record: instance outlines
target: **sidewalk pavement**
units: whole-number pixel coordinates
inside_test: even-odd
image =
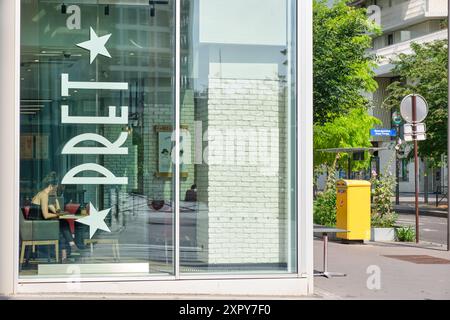
[[[104,295],[98,294],[92,295],[62,294],[52,297],[48,295],[20,295],[12,297],[0,297],[0,300],[5,299],[21,300],[26,299],[38,300],[42,299],[87,300],[107,300],[111,299],[130,300],[177,300],[181,299],[210,300],[222,299],[231,300],[280,300],[305,300],[328,299],[338,300],[343,299],[450,299],[450,252],[445,251],[445,246],[429,243],[406,243],[390,242],[379,243],[369,242],[365,244],[342,244],[338,242],[329,242],[328,249],[328,265],[329,271],[341,272],[346,273],[346,277],[327,278],[319,277],[314,277],[315,295],[307,297],[281,296],[231,296],[209,295],[146,295],[134,294]],[[425,255],[448,260],[448,264],[419,264],[386,257],[386,255],[412,255],[421,256]],[[321,271],[323,263],[323,240],[314,240],[314,266],[317,271]],[[446,262],[441,259],[440,263]],[[377,288],[378,281],[380,286]]]
[[[437,217],[446,218],[448,213],[447,208],[440,207],[436,208],[437,207],[421,204],[419,204],[419,213],[420,215]],[[400,205],[394,205],[394,208],[395,212],[399,213],[410,214],[415,214],[415,207],[414,203],[412,204],[401,203]]]
[[[424,203],[423,195],[420,195],[419,200],[419,206],[420,214],[425,216],[447,217],[448,211],[447,200],[445,199],[439,203],[439,204],[436,208],[436,202],[432,195],[430,195],[428,203]],[[415,214],[415,199],[414,195],[409,195],[401,194],[399,200],[399,205],[395,205],[395,197],[392,198],[392,202],[394,205],[394,210],[398,213]]]
[[[428,243],[421,243],[417,245],[413,243],[386,242],[382,243],[369,242],[365,244],[342,244],[338,242],[330,242],[328,248],[328,271],[347,273],[346,277],[325,278],[321,277],[315,277],[315,293],[327,299],[450,299],[450,252],[446,251],[444,246]],[[415,255],[422,260],[424,255],[448,260],[447,264],[422,264],[386,257],[386,255]],[[314,240],[314,266],[317,271],[322,271],[323,255],[323,244],[321,240]],[[434,262],[446,263],[442,259]],[[377,288],[378,279],[381,286]]]
[[[325,298],[330,298],[331,294],[327,292],[320,291],[320,292],[310,296],[280,296],[275,294],[272,296],[263,295],[265,296],[230,295],[194,295],[152,294],[74,294],[63,293],[56,295],[45,294],[41,295],[29,294],[22,294],[8,297],[0,296],[0,300],[256,300],[322,300]]]

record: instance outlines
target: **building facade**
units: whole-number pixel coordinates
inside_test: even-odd
[[[394,128],[391,111],[382,108],[381,105],[387,96],[386,87],[396,79],[392,72],[393,65],[389,61],[398,55],[412,53],[411,43],[425,43],[443,39],[447,39],[447,27],[445,21],[448,14],[448,4],[446,0],[362,0],[351,3],[357,6],[362,6],[368,9],[368,14],[382,27],[382,34],[373,39],[373,48],[370,53],[376,55],[379,59],[378,66],[375,71],[379,89],[370,97],[374,104],[373,115],[381,120],[383,128]],[[377,137],[372,137],[375,145],[379,147],[387,147],[387,150],[379,151],[378,158],[381,172],[387,171],[395,172],[395,138]],[[401,158],[399,178],[400,192],[414,192],[414,163]],[[448,170],[444,167],[440,169],[427,170],[429,193],[435,192],[439,187],[444,187]],[[420,162],[420,192],[425,191],[425,164]]]
[[[186,0],[161,2],[84,0],[65,3],[60,1],[20,0],[1,2],[0,99],[5,107],[0,110],[2,158],[0,190],[3,209],[0,215],[0,294],[44,293],[254,294],[304,295],[313,293],[312,222],[312,17],[312,1],[278,0]]]

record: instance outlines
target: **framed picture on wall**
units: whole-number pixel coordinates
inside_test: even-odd
[[[158,161],[158,169],[155,176],[162,177],[172,177],[172,152],[174,148],[172,138],[173,133],[172,130],[172,126],[168,125],[158,125],[154,127],[157,134],[158,141],[158,145],[157,149],[158,155],[157,157]],[[181,172],[181,177],[185,179],[188,175],[183,159],[185,143],[183,137],[181,137],[180,146],[180,160],[181,164],[180,168]],[[188,126],[181,126],[182,130],[188,130]]]
[[[20,158],[23,159],[33,159],[33,135],[21,135],[20,138]]]

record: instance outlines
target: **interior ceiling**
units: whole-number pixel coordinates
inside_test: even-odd
[[[21,114],[34,114],[44,107],[47,102],[43,103],[36,96],[46,93],[35,91],[38,87],[39,77],[44,73],[50,73],[54,70],[69,69],[77,68],[79,60],[89,57],[89,53],[85,50],[75,46],[69,48],[59,44],[46,46],[44,42],[43,46],[27,45],[21,45]],[[170,78],[172,74],[172,52],[171,48],[158,47],[156,42],[147,47],[131,39],[128,43],[119,44],[119,48],[111,45],[108,49],[113,58],[105,65],[100,64],[102,76],[115,72],[127,72],[131,80],[134,73],[145,74],[146,79],[155,79]],[[128,0],[124,1],[112,0],[79,0],[71,4],[83,5],[111,5],[128,7],[137,5],[149,7],[149,0]],[[70,1],[52,0],[43,0],[31,4],[36,11],[35,3],[59,6],[63,3],[67,6],[71,5]],[[153,37],[162,32],[161,28],[155,25],[148,28],[148,33],[154,33]],[[41,12],[30,17],[36,24],[42,17]],[[170,11],[169,6],[159,3],[157,10]],[[171,34],[169,30],[167,37]]]
[[[130,5],[149,6],[149,1],[147,0],[78,0],[71,4],[81,5],[85,4],[100,5],[104,5],[108,4],[113,5]],[[42,1],[42,0],[39,2],[46,3],[50,3],[61,4],[65,1],[57,0],[46,0]],[[65,4],[67,5],[71,5],[70,1],[66,1]],[[168,0],[170,5],[171,0]]]

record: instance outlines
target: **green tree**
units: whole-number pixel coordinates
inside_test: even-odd
[[[314,202],[313,209],[313,217],[314,223],[327,226],[336,226],[336,174],[335,165],[327,167],[327,181],[325,189],[323,192],[319,193],[317,197]]]
[[[366,51],[371,47],[372,41],[370,34],[376,34],[380,32],[379,27],[367,18],[366,9],[355,8],[347,5],[348,0],[338,0],[331,7],[327,5],[328,0],[315,0],[313,14],[313,45],[314,55],[313,59],[314,75],[314,123],[323,124],[332,120],[336,117],[347,114],[351,109],[368,106],[368,101],[361,93],[362,91],[371,92],[375,91],[377,86],[372,69],[376,64],[373,56],[367,55]]]
[[[399,80],[389,85],[387,89],[389,94],[383,105],[394,110],[398,110],[402,99],[408,94],[414,93],[422,95],[428,101],[429,112],[425,122],[427,126],[427,140],[419,143],[419,156],[430,158],[430,164],[439,164],[441,155],[447,153],[447,136],[448,80],[447,74],[448,70],[448,40],[439,40],[424,44],[411,43],[412,54],[401,54],[391,61],[394,65],[393,73],[399,77]]]
[[[398,217],[394,210],[392,200],[391,200],[395,195],[395,191],[396,181],[395,177],[392,173],[388,172],[384,172],[378,176],[372,176],[370,181],[372,186],[372,194],[373,198],[372,202],[373,206],[372,205],[371,221],[372,227],[376,227],[389,228],[394,226]]]
[[[314,124],[314,164],[316,168],[322,165],[334,166],[335,162],[335,154],[318,151],[319,149],[353,147],[371,147],[370,136],[370,129],[377,125],[381,124],[380,120],[368,114],[365,108],[361,107],[352,109],[347,115],[337,117],[331,122],[325,123],[324,125]],[[369,164],[369,158],[366,154],[365,161],[353,161],[353,169],[357,170],[367,168]],[[339,161],[342,166],[347,162],[348,155],[343,153]]]

